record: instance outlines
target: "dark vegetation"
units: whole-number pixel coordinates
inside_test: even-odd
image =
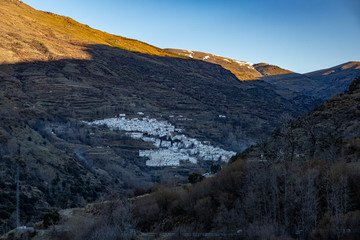
[[[85,226],[82,231],[72,232],[72,234],[64,235],[62,237],[63,240],[69,239],[86,240],[84,239],[99,240],[105,239],[110,240],[122,240],[135,239],[135,227],[136,223],[132,216],[132,212],[133,208],[131,202],[124,200],[111,200],[113,201],[108,201],[100,205],[93,205],[93,209],[90,210],[93,211],[95,221],[91,224]]]
[[[289,124],[275,132],[272,138],[233,158],[232,163],[213,178],[203,179],[200,174],[209,171],[216,174],[221,167],[210,163],[190,164],[175,168],[148,168],[138,154],[138,149],[150,149],[149,144],[126,137],[122,132],[110,131],[104,127],[90,127],[81,122],[110,117],[123,113],[135,118],[138,111],[160,120],[167,120],[176,126],[184,129],[189,136],[231,150],[240,151],[266,137],[283,121],[279,117],[283,112],[286,120],[298,116],[312,108],[317,99],[287,90],[281,90],[263,81],[240,82],[231,72],[217,65],[196,60],[185,59],[171,53],[134,40],[118,37],[91,29],[68,18],[37,11],[16,0],[0,0],[1,29],[0,60],[6,63],[0,65],[0,232],[5,232],[15,227],[16,221],[16,167],[20,167],[20,223],[30,225],[45,219],[45,226],[57,222],[56,214],[44,215],[58,209],[79,207],[95,201],[102,202],[105,194],[113,191],[122,196],[148,193],[137,198],[134,212],[138,218],[138,228],[144,231],[176,231],[180,232],[210,231],[239,232],[249,237],[276,235],[301,236],[351,236],[357,230],[350,224],[357,224],[359,195],[357,168],[359,152],[359,94],[356,82],[350,86],[349,92],[335,97],[298,121],[291,120]],[[129,226],[133,225],[121,204],[119,209],[111,207],[111,214],[93,213],[99,221],[96,226],[89,222],[85,224],[82,233],[85,239],[110,239],[129,232]],[[156,183],[174,178],[172,183],[154,185],[149,191],[144,190]],[[356,73],[358,69],[355,62],[349,73]],[[114,229],[112,237],[106,236],[110,229]],[[188,119],[170,118],[171,114]],[[334,71],[341,76],[344,69]],[[60,235],[53,239],[65,239]]]
[[[178,182],[186,180],[191,172],[203,173],[209,171],[216,172],[220,167],[207,162],[183,165],[177,168],[147,168],[144,160],[138,156],[138,150],[153,148],[150,144],[126,137],[122,132],[115,132],[103,127],[91,127],[81,122],[115,116],[124,112],[130,117],[137,117],[136,112],[141,111],[160,120],[167,120],[176,126],[185,129],[189,136],[229,149],[239,150],[253,142],[259,137],[268,134],[278,123],[277,115],[283,111],[296,116],[310,108],[314,103],[314,99],[304,96],[289,100],[276,93],[269,84],[258,81],[241,83],[228,71],[216,65],[193,60],[147,55],[101,45],[89,46],[88,52],[93,56],[93,60],[77,60],[69,59],[45,62],[27,62],[0,66],[0,158],[1,190],[4,198],[0,204],[1,224],[3,231],[15,227],[15,169],[19,163],[22,177],[20,190],[26,195],[28,202],[21,202],[21,222],[24,224],[39,221],[44,213],[56,208],[78,207],[97,200],[106,192],[114,189],[122,194],[130,195],[138,188],[148,188],[154,183],[177,177]],[[182,117],[192,120],[170,119],[169,114]],[[224,113],[228,118],[222,119],[217,116]],[[34,42],[39,49],[43,45]]]
[[[123,240],[138,239],[134,237],[136,233],[135,228],[136,222],[132,216],[132,203],[113,193],[109,193],[104,202],[93,204],[88,204],[85,208],[67,209],[62,212],[54,211],[44,214],[42,221],[36,224],[34,229],[30,229],[18,231],[12,231],[0,237],[2,239],[11,240],[38,239],[67,240]]]
[[[43,226],[46,228],[50,227],[49,226],[57,224],[60,220],[60,216],[58,212],[56,211],[52,211],[54,212],[51,212],[44,214],[43,219]]]
[[[251,239],[264,239],[273,236],[288,236],[304,238],[323,239],[346,237],[356,239],[360,230],[360,209],[359,200],[360,168],[358,163],[350,164],[342,162],[330,163],[323,160],[311,160],[304,163],[297,162],[269,163],[252,162],[248,160],[240,159],[223,169],[217,176],[202,181],[191,187],[182,189],[161,189],[136,201],[135,216],[139,218],[139,230],[154,232],[174,231],[187,232],[216,232],[235,233],[241,230],[242,236]]]
[[[214,177],[203,180],[190,187],[186,186],[182,189],[172,188],[158,188],[152,194],[136,199],[135,215],[139,220],[139,228],[143,231],[215,232],[239,233],[238,238],[257,239],[281,238],[322,239],[357,239],[360,233],[360,166],[359,162],[360,150],[359,113],[360,99],[360,78],[356,78],[345,94],[336,96],[324,103],[308,114],[296,120],[284,117],[285,124],[275,132],[271,138],[234,157],[226,167]]]
[[[285,235],[304,238],[311,236],[324,239],[328,236],[342,236],[346,230],[357,236],[359,232],[359,183],[360,175],[357,168],[340,163],[326,165],[324,161],[313,160],[303,164],[293,162],[269,164],[239,160],[230,165],[215,177],[204,181],[190,188],[181,190],[160,190],[147,197],[142,198],[137,201],[136,215],[140,218],[139,225],[143,231],[172,231],[176,230],[202,232],[206,231],[219,232],[236,232],[241,229],[248,238],[267,238],[271,236],[281,236]]]

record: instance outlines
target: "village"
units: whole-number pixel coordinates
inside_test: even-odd
[[[199,161],[221,161],[226,162],[236,153],[231,151],[227,151],[218,147],[211,146],[209,142],[202,142],[196,139],[188,137],[184,134],[184,130],[177,128],[167,121],[160,121],[156,119],[147,117],[127,119],[125,114],[121,114],[117,117],[111,118],[85,123],[92,125],[105,125],[112,130],[122,130],[126,132],[125,134],[134,139],[140,139],[147,142],[151,142],[155,148],[150,150],[139,150],[139,156],[147,158],[146,165],[151,167],[174,166],[180,166],[181,163],[189,162],[195,164]],[[138,113],[138,115],[143,115],[143,113]]]

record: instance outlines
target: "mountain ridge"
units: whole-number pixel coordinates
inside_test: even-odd
[[[170,48],[165,49],[169,51],[185,57],[218,64],[230,71],[241,81],[262,80],[274,85],[277,88],[282,88],[324,100],[325,100],[335,94],[344,92],[350,83],[360,72],[360,62],[356,61],[350,61],[336,66],[302,74],[294,72],[290,70],[284,69],[278,66],[265,63],[260,63],[254,64],[243,61],[236,60],[224,57],[202,52]]]
[[[307,76],[324,85],[314,94],[318,94],[320,98],[326,99],[337,93],[343,93],[348,87],[354,78],[360,74],[360,61],[351,61],[332,67],[312,72],[305,74]]]
[[[220,65],[226,69],[231,71],[238,79],[243,81],[246,80],[258,80],[261,75],[253,66],[253,64],[245,61],[242,61],[224,57],[215,55],[213,54],[196,51],[185,50],[179,49],[169,48],[165,48],[165,50],[193,59],[199,60],[216,64]]]
[[[69,58],[90,59],[85,50],[85,46],[91,44],[101,44],[118,47],[131,51],[134,51],[162,56],[175,56],[174,54],[146,43],[136,40],[114,35],[91,28],[68,17],[62,16],[55,14],[36,10],[21,1],[9,1],[1,0],[2,17],[0,21],[2,27],[2,31],[6,33],[1,36],[2,45],[3,50],[0,54],[1,61],[5,63],[14,63],[24,61],[60,59]],[[16,25],[16,29],[12,28]],[[72,36],[67,38],[66,36]]]
[[[289,70],[283,69],[277,66],[268,64],[269,63],[259,63],[254,65],[255,69],[261,73],[263,77],[264,76],[279,75],[284,74],[295,73]]]
[[[153,119],[167,122],[176,128],[182,129],[188,139],[194,139],[230,151],[240,151],[266,137],[281,123],[279,117],[283,114],[297,116],[311,109],[318,100],[286,89],[276,88],[271,84],[261,80],[241,81],[230,71],[219,65],[189,58],[133,40],[115,36],[91,29],[68,18],[38,11],[18,1],[3,1],[0,5],[0,27],[5,33],[0,36],[0,127],[0,154],[2,195],[0,199],[1,223],[11,220],[9,225],[14,226],[15,197],[14,177],[16,165],[20,165],[22,189],[27,197],[23,196],[21,221],[25,223],[40,218],[42,213],[58,208],[77,207],[96,200],[114,191],[124,195],[132,195],[137,189],[148,188],[154,183],[170,179],[184,181],[192,172],[205,173],[218,163],[215,159],[199,161],[195,164],[188,161],[180,161],[180,166],[146,166],[146,157],[140,155],[140,150],[159,150],[149,141],[130,137],[131,131],[109,128],[105,125],[93,126],[86,123],[104,119],[125,117],[134,121]],[[162,135],[163,145],[173,145],[179,142]],[[257,72],[246,65],[247,70]]]
[[[170,184],[155,188],[151,193],[137,199],[135,214],[139,220],[139,228],[143,231],[166,229],[170,232],[180,228],[185,232],[191,230],[195,232],[205,232],[237,233],[239,239],[267,239],[275,236],[281,238],[320,239],[356,239],[360,228],[360,188],[360,166],[359,162],[360,148],[360,76],[354,79],[345,93],[336,95],[320,104],[311,111],[295,119],[284,116],[284,124],[274,132],[271,137],[232,158],[231,162],[212,178],[200,179],[185,189],[174,189]],[[148,214],[151,203],[160,207]]]

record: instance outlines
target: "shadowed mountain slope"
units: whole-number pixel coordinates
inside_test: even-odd
[[[99,197],[100,192],[115,188],[120,192],[132,191],[138,187],[148,187],[151,183],[171,178],[184,179],[193,171],[202,172],[209,170],[212,162],[200,162],[196,164],[185,163],[175,168],[150,168],[145,165],[145,159],[139,157],[139,150],[153,149],[151,144],[127,137],[124,132],[114,132],[105,127],[91,127],[81,122],[111,117],[125,112],[129,118],[138,117],[137,112],[143,112],[150,117],[167,121],[185,130],[186,135],[227,149],[240,150],[272,131],[278,125],[278,116],[285,112],[296,116],[313,105],[313,100],[302,96],[289,95],[289,99],[284,98],[273,90],[270,84],[261,81],[241,82],[230,72],[217,65],[194,60],[141,54],[103,45],[94,45],[86,47],[93,60],[66,59],[55,61],[19,63],[0,66],[0,113],[1,164],[5,170],[2,182],[6,185],[4,199],[12,199],[14,195],[14,179],[10,177],[14,174],[16,164],[20,164],[23,174],[23,188],[35,207],[22,212],[24,222],[30,216],[40,214],[46,206],[69,207],[93,201]],[[14,212],[14,203],[10,200],[10,203],[1,206],[7,208],[5,220]]]
[[[337,93],[342,93],[346,90],[353,79],[360,74],[360,62],[350,62],[333,67],[305,74],[294,73],[290,71],[282,69],[276,66],[265,64],[258,64],[254,65],[255,69],[265,76],[260,79],[280,87],[287,88],[294,91],[319,98],[325,100]]]
[[[254,64],[254,68],[258,71],[263,75],[261,79],[276,86],[276,87],[289,89],[289,90],[302,93],[308,95],[313,95],[312,92],[322,87],[321,83],[317,82],[312,79],[300,74],[278,67],[279,66],[270,65],[265,63]]]
[[[83,122],[113,117],[125,113],[127,118],[141,118],[142,114],[158,120],[167,121],[177,128],[181,128],[186,136],[229,150],[240,151],[268,136],[282,121],[281,115],[295,117],[311,109],[315,103],[315,99],[260,80],[250,81],[239,81],[242,75],[246,79],[255,79],[265,75],[269,77],[292,74],[278,68],[257,70],[247,63],[218,57],[212,62],[203,61],[207,55],[198,54],[202,61],[183,56],[134,40],[108,34],[78,23],[69,18],[34,10],[20,1],[0,0],[0,190],[0,225],[15,227],[16,187],[15,179],[17,165],[20,169],[20,219],[22,224],[39,221],[43,213],[53,209],[82,206],[87,203],[103,199],[106,194],[115,192],[125,195],[132,195],[135,191],[147,188],[154,183],[170,179],[183,182],[192,172],[205,173],[217,162],[201,160],[195,163],[182,160],[178,166],[165,166],[149,167],[146,163],[147,158],[139,156],[139,150],[154,150],[154,144],[130,137],[128,132],[121,130],[111,130],[105,126],[92,126]],[[347,140],[356,149],[358,130],[358,87],[350,87],[349,93],[336,96],[313,111],[310,119],[325,120],[319,125],[315,122],[312,126],[319,127],[319,137],[328,136],[330,130],[335,129],[339,132],[349,132]],[[338,139],[330,137],[325,153],[340,153],[337,149]],[[220,62],[240,67],[234,73],[220,66]],[[218,194],[211,202],[221,203],[228,195]],[[211,208],[198,203],[200,217]],[[230,186],[237,186],[219,181],[218,186],[223,189]],[[339,72],[357,69],[356,65],[348,68],[341,68]],[[317,156],[322,152],[316,149],[308,153]],[[288,145],[283,145],[282,155],[289,149]],[[324,74],[312,73],[311,79]],[[312,129],[305,127],[297,131],[308,131]],[[301,154],[293,153],[294,158],[300,158]],[[260,212],[248,216],[261,216]],[[204,217],[205,222],[213,219]],[[252,203],[253,199],[249,198],[247,202]],[[334,106],[336,111],[328,110]],[[166,135],[161,140],[168,140]],[[313,146],[319,146],[317,141]]]
[[[130,118],[140,117],[140,112],[152,118],[167,121],[177,128],[181,128],[187,136],[228,150],[239,151],[267,136],[279,123],[279,116],[284,113],[296,116],[312,108],[315,99],[285,90],[274,89],[273,85],[262,81],[241,82],[231,72],[216,64],[185,58],[138,41],[115,36],[92,29],[65,17],[37,11],[18,1],[0,0],[0,39],[0,127],[1,199],[0,206],[2,223],[9,221],[8,226],[14,226],[15,197],[14,178],[17,164],[21,170],[20,179],[22,188],[21,207],[21,223],[37,220],[43,212],[55,207],[73,207],[97,200],[106,192],[117,191],[123,194],[132,193],[137,188],[148,188],[152,183],[168,179],[184,180],[192,172],[208,172],[213,161],[183,162],[177,167],[148,167],[144,157],[139,157],[139,150],[155,149],[151,143],[129,137],[124,131],[112,131],[104,126],[90,126],[83,122],[107,118],[125,114]]]
[[[153,189],[153,193],[137,198],[135,212],[139,220],[138,227],[143,231],[176,231],[180,233],[197,232],[224,233],[224,239],[267,239],[271,238],[328,239],[357,239],[360,229],[360,163],[360,76],[351,83],[349,90],[326,101],[307,114],[296,119],[284,118],[287,122],[266,141],[232,158],[231,162],[212,178],[200,179],[189,186],[180,189],[164,184]]]
[[[284,119],[286,124],[277,130],[270,139],[259,145],[258,144],[254,151],[251,147],[249,152],[257,158],[262,154],[264,158],[273,161],[280,161],[291,160],[302,161],[305,159],[323,159],[329,162],[343,161],[350,162],[355,162],[359,160],[360,148],[359,149],[360,127],[360,77],[357,77],[350,85],[348,90],[343,94],[337,94],[316,107],[308,113],[295,120],[290,118]]]
[[[312,94],[314,95],[318,94],[319,98],[326,99],[337,93],[343,93],[349,86],[352,80],[356,77],[360,75],[360,62],[356,61],[346,63],[330,68],[312,72],[305,74],[308,78],[314,79],[318,84],[322,86],[316,91]]]
[[[265,63],[252,64],[244,61],[235,60],[202,52],[168,48],[167,50],[176,54],[198,60],[209,62],[220,65],[226,69],[230,70],[238,79],[243,81],[252,80],[262,80],[274,85],[274,87],[280,94],[284,89],[306,95],[325,100],[337,93],[343,93],[349,85],[352,79],[360,73],[360,62],[349,62],[338,66],[309,73],[303,74],[296,73],[276,66]]]

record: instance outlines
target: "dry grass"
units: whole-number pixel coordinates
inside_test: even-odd
[[[98,30],[93,29],[86,25],[77,22],[70,18],[46,12],[38,11],[19,1],[14,1],[0,0],[0,26],[1,31],[0,40],[1,44],[0,59],[0,63],[13,63],[38,60],[42,61],[47,60],[71,58],[80,59],[90,59],[91,57],[86,50],[86,45],[102,44],[137,52],[160,56],[179,56],[164,50],[139,41],[109,34]],[[19,43],[22,43],[20,47]]]
[[[260,77],[262,77],[262,74],[257,71],[256,69],[250,68],[246,65],[240,65],[236,60],[219,56],[214,55],[209,53],[194,51],[188,52],[190,51],[178,49],[165,49],[167,50],[185,57],[203,61],[211,63],[217,64],[230,71],[240,80],[242,81],[253,80],[259,80]],[[189,57],[190,53],[192,57]]]

